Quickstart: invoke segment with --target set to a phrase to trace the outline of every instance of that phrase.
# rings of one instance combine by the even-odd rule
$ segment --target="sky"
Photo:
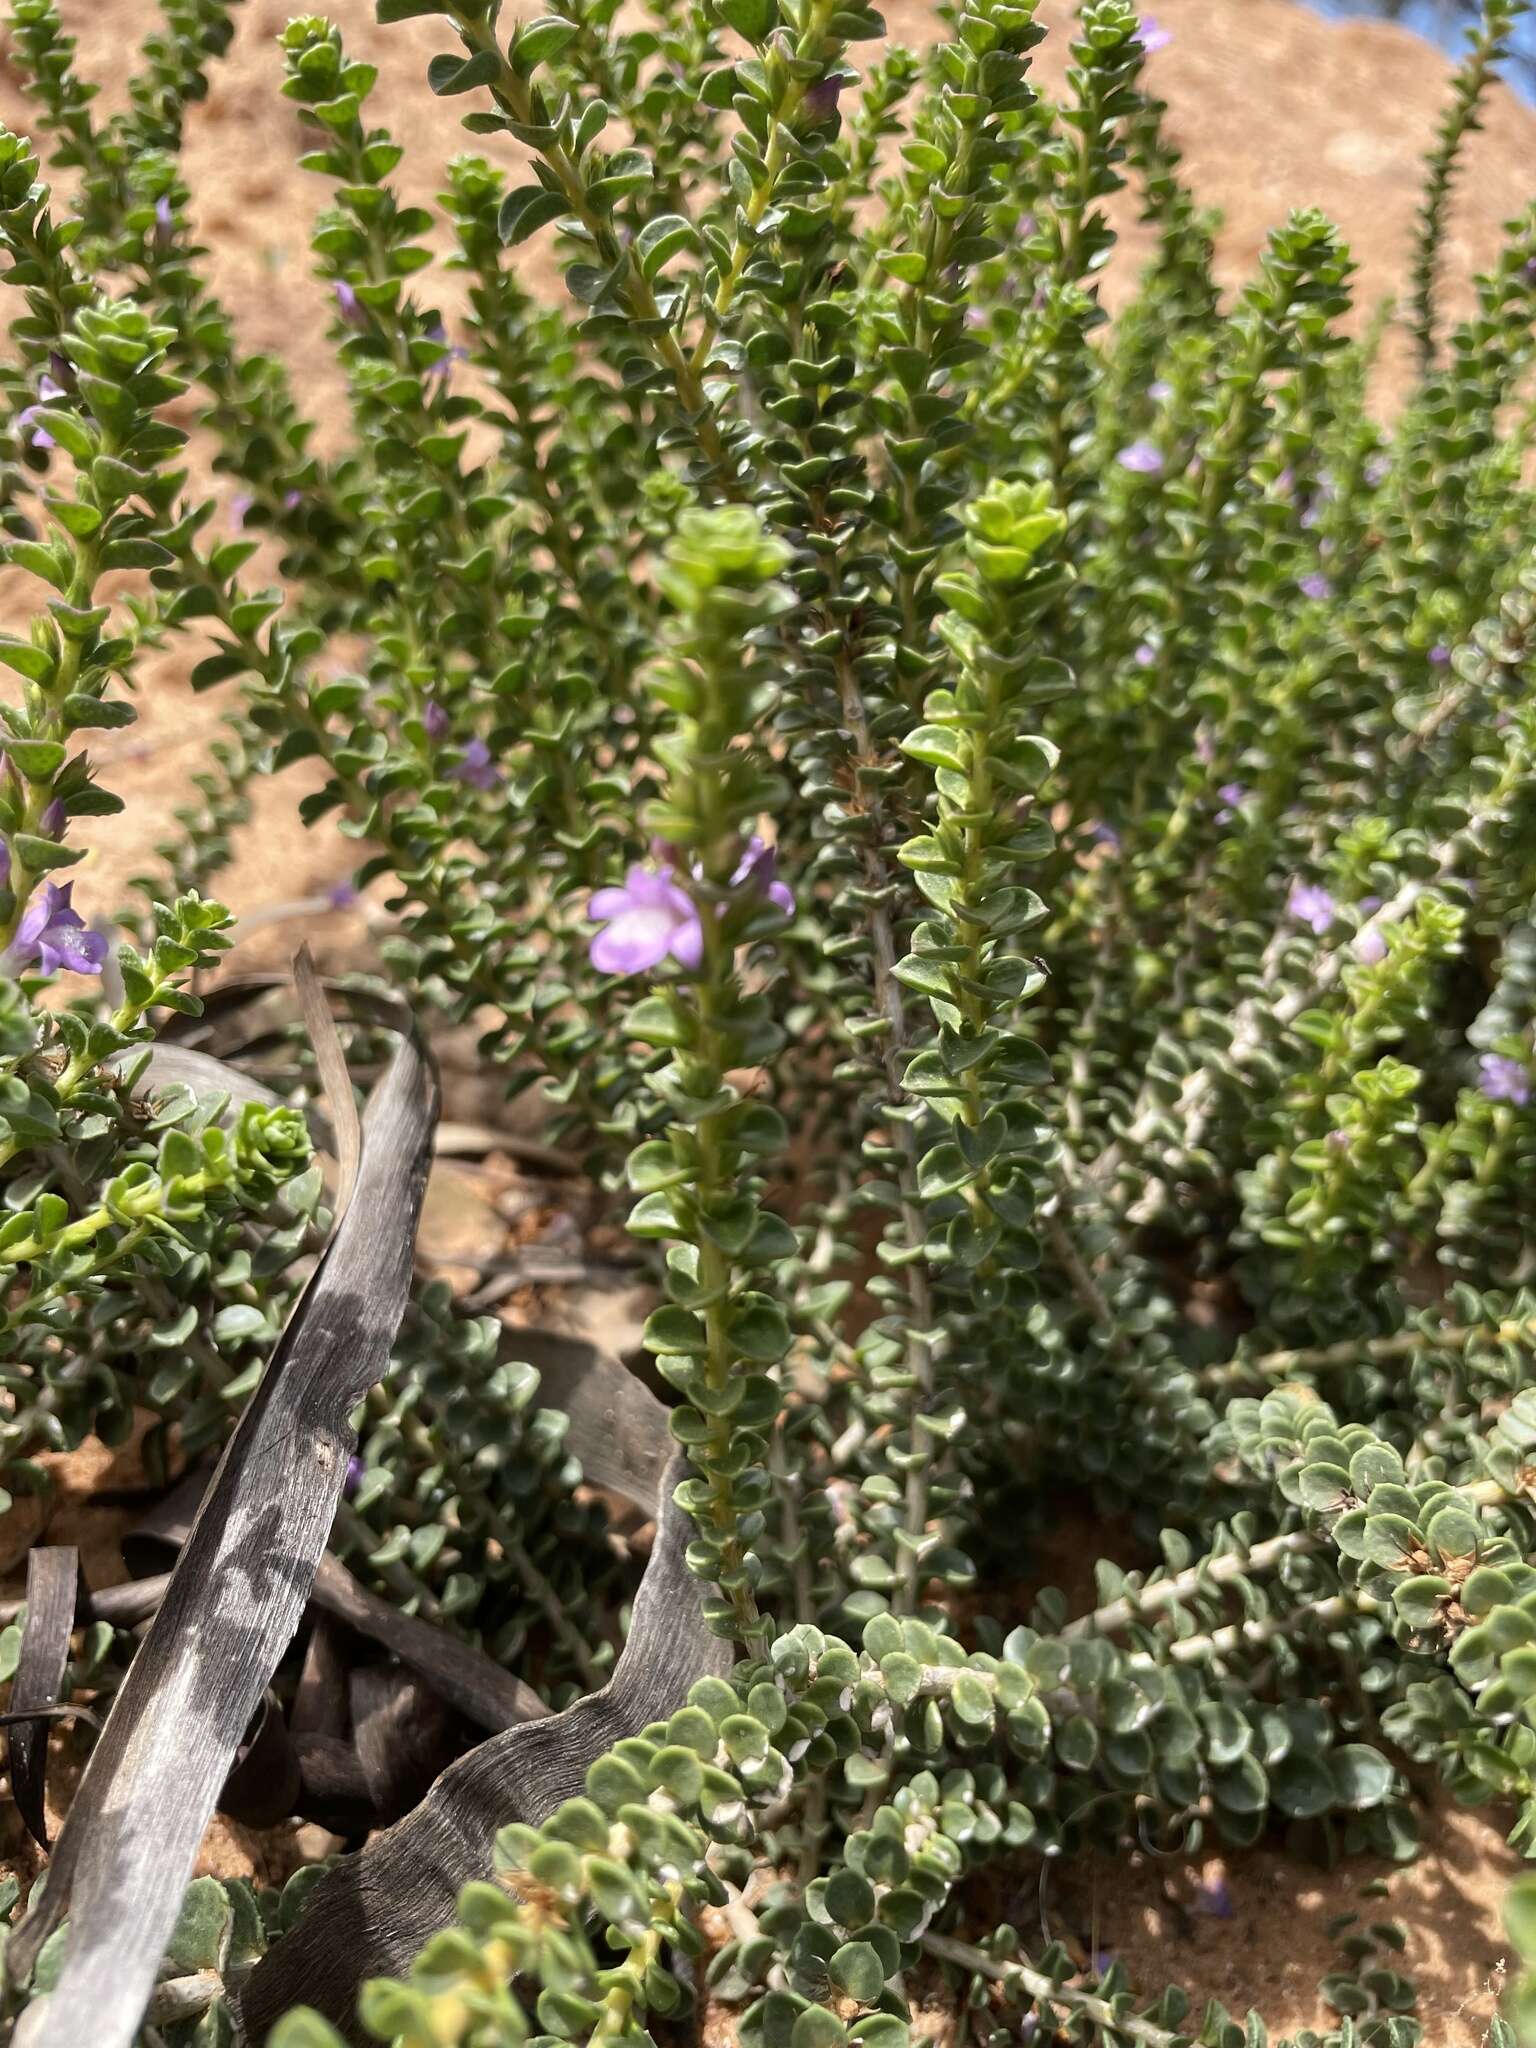
[[[1422,34],[1454,57],[1465,49],[1467,29],[1481,11],[1467,0],[1310,0],[1319,12],[1335,16],[1387,16]],[[1513,46],[1517,58],[1507,68],[1509,83],[1529,99],[1536,99],[1536,12],[1526,14],[1516,27]]]

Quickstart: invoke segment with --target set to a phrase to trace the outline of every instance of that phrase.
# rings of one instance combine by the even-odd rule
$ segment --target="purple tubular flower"
[[[837,115],[839,100],[845,81],[839,73],[833,73],[813,82],[804,93],[802,105],[809,118],[819,124]]]
[[[794,897],[788,885],[777,878],[777,851],[754,834],[749,840],[739,863],[731,878],[733,888],[749,882],[766,896],[769,902],[786,915],[792,915],[795,908]]]
[[[1354,941],[1353,948],[1356,959],[1363,964],[1372,966],[1380,963],[1386,957],[1388,950],[1387,940],[1380,928],[1372,924],[1368,924],[1360,930]]]
[[[1133,442],[1119,452],[1117,459],[1121,466],[1132,473],[1148,475],[1160,475],[1164,467],[1164,458],[1160,450],[1151,441],[1140,439]]]
[[[500,781],[500,773],[492,760],[488,746],[484,740],[477,738],[469,742],[452,772],[457,778],[483,791],[487,791],[497,787]]]
[[[255,497],[248,493],[239,493],[231,500],[229,508],[230,525],[237,532],[243,531],[246,518],[255,505]]]
[[[1144,13],[1138,20],[1138,37],[1145,55],[1151,55],[1169,46],[1173,40],[1172,32],[1161,26],[1154,16]]]
[[[155,218],[154,242],[157,249],[163,250],[169,246],[174,233],[174,216],[169,197],[163,194],[156,202],[154,210]]]
[[[1362,474],[1367,487],[1376,488],[1385,480],[1390,471],[1390,460],[1385,454],[1377,453],[1368,458],[1363,467]]]
[[[1152,643],[1144,641],[1138,645],[1133,654],[1133,660],[1138,667],[1144,669],[1151,667],[1157,659],[1157,652]]]
[[[589,904],[588,918],[607,927],[591,940],[588,954],[594,967],[606,974],[629,975],[648,971],[670,956],[687,969],[697,968],[702,957],[702,928],[696,906],[667,869],[657,872],[638,864],[629,867],[623,886],[596,891]]]
[[[26,440],[37,449],[50,449],[56,446],[55,438],[43,427],[34,423],[41,407],[67,397],[66,390],[45,371],[38,380],[38,402],[23,409],[17,416],[17,424]]]
[[[1196,1894],[1195,1905],[1197,1911],[1210,1917],[1229,1919],[1233,1917],[1234,1908],[1229,1889],[1224,1877],[1218,1874],[1201,1884]],[[1330,1139],[1345,1135],[1341,1133],[1330,1133]]]
[[[12,855],[8,841],[0,838],[0,888],[9,887]]]
[[[1316,601],[1323,601],[1332,596],[1332,585],[1328,578],[1319,571],[1314,571],[1301,578],[1298,586],[1303,596]]]
[[[349,878],[333,884],[326,893],[330,907],[338,911],[352,908],[359,902],[359,893],[355,885]]]
[[[1501,1101],[1523,1106],[1529,1102],[1531,1094],[1531,1074],[1526,1063],[1502,1054],[1486,1053],[1479,1058],[1479,1087],[1486,1098],[1497,1103]]]
[[[1108,823],[1100,821],[1091,828],[1089,835],[1092,841],[1107,848],[1111,851],[1118,851],[1122,844],[1122,837],[1118,830]]]
[[[423,725],[429,738],[435,741],[441,739],[448,731],[450,720],[446,709],[435,699],[427,702],[422,714]]]
[[[291,512],[298,509],[303,504],[303,493],[295,487],[285,493],[282,502],[284,509]]]
[[[343,1486],[343,1496],[349,1500],[355,1494],[364,1474],[365,1467],[361,1458],[354,1453],[348,1459]]]
[[[64,829],[67,821],[67,811],[62,798],[55,798],[45,808],[40,821],[40,830],[43,837],[48,839],[57,840]]]
[[[1246,786],[1236,782],[1231,782],[1220,787],[1217,793],[1222,803],[1216,814],[1217,822],[1226,822],[1232,818],[1250,792]]]
[[[1444,643],[1437,643],[1429,649],[1427,659],[1431,665],[1438,668],[1448,666],[1451,660],[1451,649]]]
[[[45,880],[24,913],[6,959],[13,972],[35,965],[49,975],[62,969],[81,974],[99,973],[108,951],[106,938],[87,929],[71,902],[72,884],[58,885]]]
[[[345,324],[355,329],[365,329],[368,324],[368,317],[358,298],[357,292],[351,284],[344,280],[336,280],[332,286],[340,316]]]
[[[1330,893],[1322,886],[1297,879],[1293,881],[1287,898],[1286,911],[1295,921],[1308,927],[1315,935],[1322,936],[1328,932],[1335,918],[1335,902]]]

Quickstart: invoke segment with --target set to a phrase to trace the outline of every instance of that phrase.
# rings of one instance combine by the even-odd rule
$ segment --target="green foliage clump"
[[[1126,0],[1082,0],[1061,95],[1035,90],[1030,0],[954,0],[927,51],[898,49],[857,0],[657,0],[632,21],[607,0],[514,24],[494,0],[379,0],[379,19],[440,22],[429,79],[488,153],[455,158],[436,212],[400,198],[401,149],[369,111],[376,75],[319,16],[284,29],[286,84],[318,183],[313,318],[329,322],[352,431],[327,457],[277,361],[242,355],[189,236],[181,125],[234,25],[222,0],[168,6],[120,114],[99,120],[53,0],[13,0],[14,50],[72,204],[58,212],[31,147],[0,136],[0,264],[22,298],[4,371],[3,555],[37,586],[30,633],[7,637],[0,823],[1,1466],[11,1487],[47,1484],[34,1455],[156,1415],[156,1454],[216,1449],[256,1384],[328,1219],[303,1070],[240,1103],[155,1063],[231,922],[205,898],[238,835],[252,778],[317,765],[302,811],[356,841],[391,983],[422,1018],[473,1026],[509,1092],[538,1087],[657,1282],[644,1344],[670,1394],[699,1599],[736,1662],[588,1768],[583,1793],[516,1827],[408,1974],[366,1987],[360,2025],[408,2048],[654,2040],[704,1985],[751,2048],[904,2048],[918,1968],[941,1971],[975,2038],[1260,2048],[1267,2030],[996,1925],[981,1874],[1001,1861],[1257,1842],[1408,1858],[1424,1783],[1514,1807],[1513,1840],[1536,1854],[1536,575],[1530,459],[1536,212],[1518,219],[1458,325],[1436,303],[1456,164],[1521,7],[1490,0],[1431,155],[1408,304],[1417,378],[1390,427],[1366,401],[1388,310],[1352,340],[1350,256],[1316,211],[1278,225],[1251,280],[1226,295],[1147,74],[1156,37]],[[501,1331],[418,1289],[387,1377],[358,1408],[359,1456],[332,1543],[387,1598],[515,1663],[540,1632],[539,1689],[557,1705],[607,1679],[624,1583],[557,1416]],[[231,718],[115,958],[71,901],[71,820],[113,811],[77,735],[127,724],[141,651],[185,641]],[[221,1999],[303,1906],[195,1889],[144,2037],[211,2048],[232,2024]],[[1340,1929],[1336,2048],[1407,2048],[1425,2038],[1390,1921]],[[1073,1497],[1130,1532],[1085,1612],[1053,1588],[1021,1601],[1019,1549]],[[233,539],[185,472],[169,407],[196,412],[242,508]],[[1153,231],[1147,268],[1112,321],[1100,299],[1123,187]],[[534,235],[556,250],[566,295],[541,303],[518,275]],[[1536,1970],[1536,1908],[1520,1886],[1509,1928]],[[278,2048],[335,2042],[302,2010],[277,2027]],[[1529,1985],[1491,2039],[1536,2038]],[[103,1687],[133,1645],[101,1636],[87,1662]],[[282,581],[252,579],[263,537]]]

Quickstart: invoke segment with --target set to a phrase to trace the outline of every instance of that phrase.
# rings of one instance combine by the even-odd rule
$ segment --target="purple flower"
[[[169,197],[163,194],[155,203],[154,213],[155,219],[154,242],[156,249],[165,250],[170,244],[174,231],[174,216]]]
[[[62,798],[55,798],[45,807],[40,820],[40,831],[44,838],[56,840],[63,831],[67,821],[67,810]]]
[[[1157,658],[1157,651],[1151,642],[1144,641],[1138,645],[1133,654],[1133,660],[1138,667],[1144,669],[1153,666]]]
[[[1147,475],[1159,475],[1164,468],[1164,458],[1160,450],[1148,440],[1140,439],[1133,442],[1119,452],[1117,459],[1122,467],[1133,473]]]
[[[296,487],[286,492],[282,500],[283,509],[291,512],[299,508],[303,502],[303,493]]]
[[[1376,488],[1385,480],[1390,470],[1390,460],[1384,453],[1377,453],[1367,458],[1362,471],[1363,479],[1369,487]]]
[[[985,328],[988,316],[985,310],[980,307],[972,305],[967,307],[964,314],[964,324],[971,329]]]
[[[0,888],[8,888],[11,869],[11,851],[8,841],[0,838]]]
[[[658,965],[669,955],[686,968],[697,968],[702,957],[702,927],[696,907],[685,891],[674,881],[670,867],[657,872],[638,864],[629,867],[623,886],[597,890],[589,903],[588,918],[607,927],[592,939],[588,956],[600,973],[627,975],[644,972]]]
[[[356,1454],[349,1456],[343,1482],[343,1496],[349,1500],[355,1494],[364,1474],[365,1469],[362,1459]]]
[[[1236,782],[1230,782],[1219,788],[1218,795],[1221,800],[1221,805],[1216,814],[1217,822],[1225,822],[1233,817],[1250,792],[1246,786]]]
[[[1229,1919],[1233,1917],[1233,1904],[1225,1878],[1219,1874],[1202,1883],[1197,1891],[1194,1903],[1197,1911],[1210,1917]],[[1347,1135],[1341,1132],[1330,1133],[1330,1143],[1336,1137],[1344,1137],[1347,1145]]]
[[[349,909],[355,906],[359,900],[359,893],[355,885],[350,879],[335,882],[327,892],[327,898],[331,908],[339,911]]]
[[[1151,55],[1170,45],[1173,39],[1172,32],[1162,27],[1153,15],[1145,14],[1138,18],[1138,35],[1144,54]]]
[[[1018,223],[1017,232],[1021,238],[1030,238],[1037,232],[1038,224],[1036,215],[1031,211],[1022,215]]]
[[[1297,922],[1306,926],[1319,936],[1326,934],[1335,919],[1335,903],[1330,893],[1320,885],[1296,879],[1292,882],[1286,904],[1287,913]]]
[[[1113,851],[1118,851],[1122,844],[1121,834],[1110,824],[1100,821],[1090,828],[1089,837],[1096,843],[1104,846]]]
[[[1301,578],[1298,586],[1303,596],[1316,601],[1323,601],[1332,596],[1332,585],[1328,578],[1319,571],[1314,571]]]
[[[67,396],[66,390],[45,371],[38,380],[38,402],[25,408],[17,415],[17,425],[30,445],[39,449],[50,449],[57,445],[55,439],[43,426],[33,424],[41,407]]]
[[[1505,1101],[1522,1107],[1529,1102],[1531,1091],[1530,1071],[1526,1063],[1508,1056],[1494,1053],[1484,1053],[1479,1060],[1479,1088],[1490,1101]]]
[[[767,897],[768,901],[786,915],[792,915],[795,908],[794,897],[788,885],[777,878],[777,851],[754,834],[748,841],[740,861],[731,878],[733,888],[748,882]]]
[[[425,374],[429,377],[438,377],[446,381],[450,374],[454,363],[466,359],[468,352],[464,346],[456,344],[450,345],[442,321],[438,321],[426,330],[426,338],[442,345],[443,353],[429,364]]]
[[[1340,1127],[1329,1131],[1325,1141],[1331,1151],[1338,1153],[1342,1153],[1348,1150],[1350,1142],[1350,1136],[1348,1132]]]
[[[475,738],[465,747],[457,764],[451,772],[458,778],[483,791],[487,791],[497,787],[500,781],[500,773],[492,760],[488,745],[483,739]]]
[[[436,699],[430,699],[422,711],[422,722],[428,737],[435,741],[441,739],[449,729],[450,720],[446,710]]]
[[[229,516],[231,526],[237,532],[243,531],[246,519],[256,502],[254,496],[248,493],[239,493],[230,501]]]
[[[63,969],[82,974],[99,972],[108,952],[107,939],[87,929],[71,903],[72,884],[57,885],[45,879],[24,914],[5,958],[12,972],[36,965],[47,975]]]
[[[1430,664],[1435,667],[1443,667],[1448,666],[1451,660],[1451,651],[1448,645],[1444,643],[1437,643],[1429,649],[1427,658]]]
[[[1363,964],[1373,966],[1380,963],[1387,956],[1388,948],[1386,937],[1379,927],[1369,923],[1358,932],[1353,945],[1354,956]]]
[[[340,316],[344,324],[356,329],[365,329],[368,324],[368,317],[358,298],[357,292],[351,284],[344,280],[336,280],[332,286]]]
[[[1195,736],[1194,749],[1197,760],[1203,765],[1210,765],[1215,757],[1215,739],[1208,729],[1200,728]]]
[[[841,74],[832,73],[812,83],[804,93],[802,105],[809,118],[819,124],[837,115],[839,98],[845,82]]]
[[[1148,387],[1147,395],[1154,403],[1163,404],[1173,397],[1173,387],[1168,380],[1160,378],[1153,381]]]

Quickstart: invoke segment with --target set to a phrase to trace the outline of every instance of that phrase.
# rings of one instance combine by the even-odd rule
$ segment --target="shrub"
[[[570,2038],[642,2043],[693,1995],[703,1905],[729,1916],[699,1975],[751,2048],[899,2048],[917,1967],[942,1968],[976,2039],[1262,2043],[1265,2029],[1023,1943],[973,1879],[997,1858],[1260,1839],[1408,1857],[1425,1773],[1468,1802],[1514,1801],[1521,1846],[1536,1840],[1536,1294],[1532,1288],[1536,945],[1536,572],[1528,475],[1536,210],[1513,224],[1466,317],[1448,328],[1435,299],[1454,167],[1520,8],[1491,0],[1431,159],[1408,310],[1420,377],[1390,427],[1366,403],[1382,320],[1349,341],[1351,261],[1326,219],[1293,214],[1230,297],[1144,68],[1157,38],[1125,0],[1083,0],[1060,99],[1028,82],[1039,29],[1025,0],[956,0],[931,50],[896,49],[860,0],[662,0],[627,26],[610,0],[511,24],[493,0],[379,0],[380,19],[441,18],[430,79],[489,153],[456,158],[436,216],[397,197],[398,147],[367,112],[374,77],[322,18],[294,20],[281,44],[321,192],[313,248],[354,431],[329,460],[276,360],[245,355],[203,280],[178,162],[182,115],[231,32],[221,0],[169,5],[122,114],[99,120],[51,0],[12,0],[16,50],[72,203],[58,214],[27,143],[0,142],[0,249],[24,307],[11,326],[5,555],[39,586],[30,634],[0,642],[14,673],[0,795],[0,1127],[9,1344],[0,1442],[12,1487],[46,1483],[32,1455],[157,1414],[156,1455],[222,1444],[290,1315],[332,1207],[302,1113],[315,1077],[300,1046],[275,1097],[159,1080],[147,1051],[229,939],[214,884],[254,775],[319,763],[305,818],[337,817],[387,920],[387,977],[420,1019],[472,1023],[510,1091],[537,1086],[655,1270],[646,1346],[669,1390],[691,1533],[672,1658],[700,1598],[727,1673],[665,1669],[641,1714],[624,1664],[605,1695],[618,1745],[512,1825],[413,1967],[362,1992],[367,2037],[439,2048]],[[546,1699],[561,1706],[607,1675],[615,1570],[535,1370],[436,1287],[412,1298],[388,1373],[352,1415],[362,1441],[332,1542],[378,1590],[509,1660],[547,1629]],[[182,637],[238,705],[117,961],[70,901],[71,820],[114,809],[74,735],[127,723],[140,651]],[[229,2039],[223,1996],[302,1906],[190,1893],[155,2007],[156,2040]],[[1017,1544],[1074,1493],[1132,1528],[1136,1567],[1100,1563],[1096,1606],[1016,1602]],[[1407,2045],[1423,2034],[1383,1926],[1346,1936],[1333,2041]],[[166,409],[189,391],[239,497],[242,532],[215,539]],[[1100,300],[1114,195],[1132,185],[1152,255],[1112,323]],[[438,227],[470,306],[457,339],[427,294]],[[555,249],[568,293],[545,304],[518,281],[531,237]],[[98,1638],[88,1683],[109,1690],[134,1645]],[[338,2038],[301,2010],[273,2030],[280,2048]],[[356,1971],[317,1900],[304,1937]]]

